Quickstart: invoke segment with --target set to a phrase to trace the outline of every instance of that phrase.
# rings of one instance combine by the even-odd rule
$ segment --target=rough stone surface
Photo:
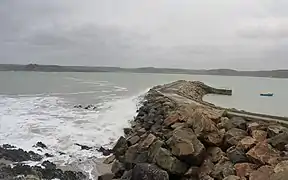
[[[122,136],[118,139],[118,140],[115,146],[114,146],[112,150],[114,154],[117,158],[125,154],[125,152],[128,148],[127,142],[125,138]]]
[[[257,142],[255,141],[257,140],[249,136],[247,136],[242,139],[241,140],[238,144],[237,147],[241,148],[245,150],[249,150],[251,148],[255,145],[256,145]]]
[[[142,149],[148,149],[150,146],[154,141],[155,139],[156,141],[156,136],[152,135],[154,134],[149,134],[144,141],[141,141],[143,142],[139,144],[139,147]]]
[[[269,139],[268,142],[269,143],[275,148],[281,151],[284,151],[285,149],[285,147],[288,143],[288,132],[284,132],[284,133],[279,134]]]
[[[270,165],[277,164],[279,160],[280,156],[279,152],[272,148],[273,147],[266,142],[265,141],[258,143],[256,146],[249,150],[246,154],[249,159],[253,162],[257,164],[261,164],[265,165],[266,164]]]
[[[277,164],[274,169],[274,172],[277,173],[279,172],[288,170],[288,160],[284,161],[283,161]]]
[[[150,147],[148,151],[148,162],[156,163],[155,162],[155,157],[158,153],[160,149],[164,144],[164,142],[160,140],[158,140],[154,142]]]
[[[270,138],[275,136],[284,132],[288,132],[288,129],[280,125],[270,125],[270,127],[269,125],[267,129],[268,137]]]
[[[129,146],[136,144],[140,139],[141,138],[137,135],[133,136],[129,138],[128,139],[127,141]]]
[[[176,129],[173,133],[172,137],[169,141],[169,147],[171,148],[171,152],[181,160],[191,165],[199,165],[202,163],[205,150],[205,148],[203,144],[198,140],[196,136],[191,129],[187,128],[182,128],[184,129]]]
[[[232,147],[227,150],[227,155],[231,162],[235,164],[238,163],[248,162],[248,159],[245,153],[245,151],[244,151],[240,148],[236,147]]]
[[[173,174],[183,174],[187,171],[188,167],[187,165],[176,158],[167,150],[163,148],[160,148],[160,149],[156,155],[155,157],[157,165],[162,168]]]
[[[230,120],[234,127],[237,128],[244,130],[246,130],[246,123],[247,123],[245,119],[241,117],[232,117],[231,120]]]
[[[207,150],[208,155],[210,156],[213,163],[217,163],[224,155],[225,157],[225,153],[220,149],[222,148],[216,147],[209,147]]]
[[[132,175],[131,180],[169,180],[169,176],[167,172],[161,169],[156,166],[151,164],[144,163],[142,164],[137,164],[134,168],[132,172]]]
[[[265,165],[267,166],[262,166],[256,170],[254,170],[254,171],[250,173],[249,180],[270,180],[270,177],[273,173],[273,168],[270,166]]]
[[[251,134],[254,139],[259,142],[266,140],[267,134],[267,132],[262,130],[253,130]]]
[[[269,180],[287,180],[288,174],[288,170],[284,170],[286,171],[280,171],[282,172],[275,173],[271,175]]]
[[[222,180],[226,177],[230,175],[235,175],[235,170],[232,163],[230,161],[223,159],[224,160],[220,160],[215,166],[214,171],[213,171],[211,176],[217,180]]]
[[[214,165],[210,158],[208,158],[204,159],[204,160],[198,171],[198,176],[200,179],[208,175],[209,176],[210,176],[214,169]]]
[[[248,163],[237,163],[239,164],[235,164],[234,169],[235,167],[236,175],[242,178],[248,178],[251,172],[252,172],[257,169],[258,166],[254,164]]]
[[[115,159],[116,158],[115,155],[112,155],[108,157],[102,162],[105,164],[111,164]]]
[[[227,147],[233,146],[238,144],[239,141],[243,139],[243,138],[247,136],[247,132],[241,129],[235,128],[233,128],[229,130],[225,133],[224,142]]]
[[[241,180],[241,178],[237,176],[233,175],[229,175],[231,176],[228,176],[222,180]]]

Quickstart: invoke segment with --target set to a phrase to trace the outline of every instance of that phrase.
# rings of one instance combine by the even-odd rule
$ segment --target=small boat
[[[274,94],[272,93],[261,93],[260,96],[272,97]]]

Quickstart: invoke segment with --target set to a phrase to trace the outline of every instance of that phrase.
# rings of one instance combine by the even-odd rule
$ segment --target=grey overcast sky
[[[259,69],[281,69],[288,68],[288,10],[288,0],[80,0],[0,0],[0,63],[16,63],[25,64],[30,63],[72,65],[139,67],[146,66],[188,68],[192,69],[229,68],[250,70]]]

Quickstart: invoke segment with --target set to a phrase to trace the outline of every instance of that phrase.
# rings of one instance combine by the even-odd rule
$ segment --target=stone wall
[[[225,111],[198,103],[207,92],[220,92],[211,89],[207,86],[200,82],[176,81],[176,82],[152,88],[146,96],[144,101],[135,118],[131,123],[131,128],[124,129],[125,136],[120,137],[113,149],[113,155],[107,158],[104,163],[112,165],[112,173],[106,174],[99,177],[99,179],[160,180],[233,180],[286,180],[288,176],[287,146],[288,140],[288,129],[276,123],[259,121],[250,121],[240,117],[227,117]]]

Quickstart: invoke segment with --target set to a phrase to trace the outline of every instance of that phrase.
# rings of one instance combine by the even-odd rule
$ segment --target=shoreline
[[[216,89],[197,81],[192,82],[188,81],[180,80],[168,84],[156,86],[150,89],[144,99],[145,101],[138,111],[137,117],[131,123],[131,128],[126,128],[124,131],[125,136],[120,137],[113,149],[113,156],[109,157],[103,162],[112,166],[111,172],[103,175],[98,179],[109,179],[154,180],[156,176],[161,180],[175,179],[188,180],[223,180],[238,180],[243,179],[256,180],[263,173],[261,180],[285,180],[285,175],[288,175],[288,146],[288,129],[281,124],[276,122],[282,120],[287,126],[286,118],[247,112],[218,107],[213,104],[203,101],[203,96],[210,93],[226,95],[232,95],[232,90]]]
[[[249,177],[260,172],[265,164],[269,166],[267,171],[272,173],[266,176],[280,176],[274,169],[279,166],[288,158],[288,147],[284,146],[288,143],[288,118],[242,111],[219,107],[202,99],[208,94],[232,95],[232,90],[214,88],[198,81],[190,81],[181,80],[153,87],[147,92],[141,105],[138,110],[135,118],[130,123],[131,127],[123,128],[125,136],[121,136],[112,150],[103,149],[103,153],[110,157],[105,159],[95,158],[90,160],[94,162],[93,171],[93,176],[98,175],[100,180],[124,179],[141,180],[146,173],[152,176],[146,180],[156,180],[151,177],[162,177],[158,180],[174,179],[189,180],[218,180],[226,178],[235,178],[226,180],[238,180],[248,177],[252,180],[257,180]],[[0,146],[0,180],[3,173],[13,179],[15,175],[21,175],[28,180],[48,179],[59,172],[58,177],[67,178],[67,172],[71,179],[87,180],[91,174],[86,174],[74,165],[82,161],[62,167],[56,167],[54,163],[43,161],[37,166],[28,167],[21,162],[33,159],[41,156],[33,152],[25,152],[20,149],[14,152],[15,148]],[[3,161],[15,156],[25,156],[27,159],[13,159],[16,168],[7,168],[11,161]],[[243,168],[250,169],[248,175],[241,174]],[[272,155],[262,157],[261,150]],[[94,148],[79,144],[82,149]],[[266,149],[260,149],[256,146],[262,146]],[[288,163],[281,168],[288,168]],[[42,169],[38,166],[43,162]],[[229,171],[226,175],[225,168]],[[114,155],[109,156],[110,152]],[[35,168],[38,173],[35,174]]]

